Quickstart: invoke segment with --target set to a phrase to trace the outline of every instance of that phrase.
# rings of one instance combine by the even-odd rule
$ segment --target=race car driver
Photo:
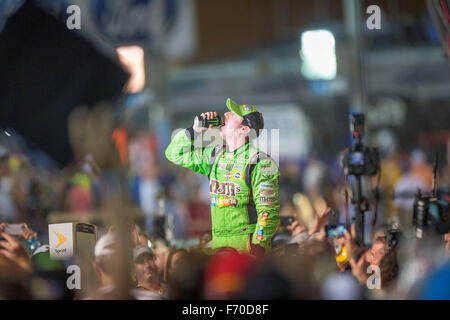
[[[226,143],[215,147],[195,147],[199,144],[193,142],[202,137],[202,131],[214,129],[211,125],[207,128],[201,127],[195,120],[193,126],[176,134],[173,138],[165,153],[168,160],[178,165],[208,176],[210,181],[211,216],[212,224],[212,248],[231,247],[239,251],[246,252],[256,256],[261,256],[270,252],[272,239],[278,225],[280,208],[278,201],[278,188],[279,170],[275,161],[266,154],[256,148],[251,142],[252,138],[257,137],[264,126],[264,121],[261,113],[253,105],[239,105],[227,98],[226,104],[230,112],[225,112],[224,125],[220,127],[220,135]],[[217,112],[206,112],[201,115],[211,120],[217,116]]]

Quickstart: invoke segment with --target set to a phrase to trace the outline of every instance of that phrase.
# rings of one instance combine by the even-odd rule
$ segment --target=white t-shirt
[[[420,177],[414,176],[410,174],[407,174],[400,178],[397,182],[395,186],[395,195],[399,195],[403,193],[411,193],[411,197],[400,197],[396,198],[394,203],[396,207],[401,209],[412,210],[413,206],[415,200],[413,195],[417,192],[417,188],[421,188],[422,192],[428,192],[426,182],[421,179]]]

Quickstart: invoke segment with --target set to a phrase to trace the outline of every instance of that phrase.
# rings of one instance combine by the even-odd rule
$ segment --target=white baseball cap
[[[99,238],[95,246],[94,252],[96,257],[108,255],[110,255],[114,253],[114,247],[116,240],[116,239],[115,235],[111,234],[106,234]]]
[[[139,246],[133,250],[133,257],[136,262],[137,258],[143,254],[147,254],[153,257],[155,256],[153,250],[145,246]]]

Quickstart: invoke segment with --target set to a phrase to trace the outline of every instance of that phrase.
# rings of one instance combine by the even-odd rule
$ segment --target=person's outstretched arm
[[[166,157],[169,161],[198,173],[208,175],[210,170],[210,163],[212,159],[211,155],[214,148],[207,148],[201,147],[201,143],[197,139],[201,132],[212,128],[212,125],[208,128],[203,128],[194,123],[194,125],[184,130],[182,130],[175,135],[165,152]],[[218,114],[214,112],[209,112],[208,113],[204,113],[201,115],[208,118],[212,118]],[[193,141],[197,141],[195,145]],[[198,148],[195,146],[199,144]]]

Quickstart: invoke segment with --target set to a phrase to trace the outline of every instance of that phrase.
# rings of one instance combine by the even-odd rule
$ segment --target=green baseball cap
[[[226,104],[229,110],[244,118],[243,123],[251,128],[256,130],[258,136],[259,136],[260,130],[264,128],[264,120],[261,114],[257,108],[252,105],[239,105],[229,98],[228,97]]]
[[[229,98],[228,98],[226,102],[226,104],[229,110],[237,114],[242,117],[244,117],[244,116],[254,112],[260,112],[252,105],[239,105]]]

